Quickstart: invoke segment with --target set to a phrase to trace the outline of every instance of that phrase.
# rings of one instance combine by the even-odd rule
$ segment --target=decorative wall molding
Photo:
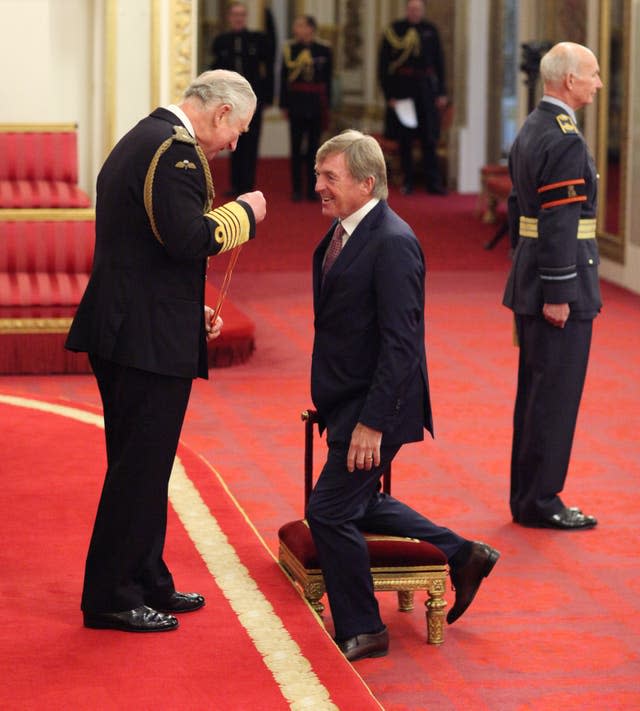
[[[194,42],[194,10],[192,0],[171,0],[170,11],[170,51],[171,55],[170,66],[170,101],[175,102],[180,100],[184,91],[191,81],[193,72]]]

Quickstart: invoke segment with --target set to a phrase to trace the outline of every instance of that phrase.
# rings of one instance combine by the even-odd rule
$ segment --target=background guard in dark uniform
[[[597,175],[586,144],[575,123],[575,110],[591,102],[597,90],[602,87],[596,58],[588,48],[572,43],[559,43],[542,58],[540,69],[544,85],[544,99],[525,121],[510,151],[509,166],[514,189],[509,200],[510,230],[519,236],[503,303],[514,311],[520,350],[512,450],[510,506],[514,522],[527,526],[566,529],[582,529],[596,526],[596,519],[573,507],[566,507],[559,496],[564,486],[588,360],[593,320],[601,308],[596,237]]]
[[[212,42],[212,69],[225,69],[238,72],[249,81],[257,97],[256,110],[248,131],[239,138],[236,150],[230,155],[230,178],[231,188],[228,194],[236,196],[254,189],[262,122],[262,111],[273,103],[274,77],[275,37],[266,32],[250,31],[247,27],[247,9],[243,2],[232,2],[228,10],[228,20],[230,31],[218,35]]]
[[[318,199],[315,190],[315,156],[320,142],[322,131],[328,128],[332,74],[332,52],[329,46],[315,39],[317,24],[313,16],[303,15],[295,19],[293,25],[294,39],[285,44],[281,71],[280,108],[288,114],[290,133],[292,199],[299,202],[305,192],[307,199],[314,201]],[[303,187],[303,164],[305,185]]]
[[[414,169],[412,153],[412,146],[416,135],[420,140],[426,189],[430,193],[444,195],[446,191],[442,183],[436,152],[437,143],[440,133],[440,110],[447,105],[443,55],[437,27],[423,19],[425,3],[421,0],[408,0],[407,5],[407,15],[405,19],[396,21],[385,31],[381,43],[379,59],[379,79],[387,104],[385,131],[388,137],[397,139],[399,144],[404,183],[402,189],[404,193],[412,193],[414,186]],[[398,120],[394,108],[396,100],[411,98],[415,104],[418,125],[416,129],[405,126]]]

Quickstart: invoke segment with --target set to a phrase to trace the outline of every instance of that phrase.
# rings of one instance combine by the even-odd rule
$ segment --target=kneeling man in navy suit
[[[316,155],[316,190],[322,201],[322,212],[335,220],[313,255],[313,285],[315,328],[311,378],[312,396],[322,427],[327,429],[328,456],[309,501],[306,516],[320,558],[338,644],[349,661],[387,654],[389,641],[374,594],[366,543],[362,531],[422,539],[440,548],[447,556],[457,597],[446,618],[450,624],[460,617],[471,603],[481,583],[494,566],[500,554],[486,544],[470,541],[432,522],[403,503],[380,491],[380,478],[403,444],[424,439],[424,428],[433,434],[425,349],[424,300],[425,262],[418,240],[410,227],[387,205],[386,167],[382,151],[374,138],[350,129],[323,143]]]

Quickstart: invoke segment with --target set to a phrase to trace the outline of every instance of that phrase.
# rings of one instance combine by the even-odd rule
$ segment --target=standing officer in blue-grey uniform
[[[210,69],[225,69],[238,72],[249,81],[257,97],[256,110],[247,133],[240,137],[236,150],[231,154],[230,161],[231,195],[236,196],[254,189],[263,110],[273,102],[274,82],[273,68],[275,47],[272,38],[265,32],[249,30],[247,26],[248,10],[243,2],[232,2],[228,9],[228,18],[229,30],[215,37],[212,44],[213,61]]]
[[[332,78],[332,50],[327,44],[316,39],[317,22],[312,15],[299,15],[293,22],[293,39],[286,43],[283,50],[280,91],[280,107],[286,114],[289,121],[291,178],[292,182],[292,199],[296,202],[301,200],[305,191],[308,200],[314,201],[318,199],[315,190],[315,157],[323,131],[328,128]]]
[[[248,81],[235,72],[216,70],[201,75],[188,86],[181,104],[159,108],[138,123],[115,145],[97,177],[95,256],[91,276],[66,340],[67,349],[88,353],[103,403],[107,460],[107,470],[86,562],[82,606],[85,626],[136,632],[168,631],[179,626],[174,614],[196,610],[206,603],[200,594],[177,592],[163,555],[167,518],[168,485],[193,379],[207,376],[207,340],[219,334],[222,323],[204,303],[207,257],[232,249],[254,237],[257,223],[264,219],[267,204],[260,190],[246,194],[213,210],[214,192],[209,163],[220,150],[235,150],[239,135],[247,131],[257,100]]]
[[[435,25],[424,20],[425,0],[408,0],[405,19],[394,21],[384,32],[379,53],[379,79],[387,104],[386,131],[389,136],[398,139],[404,183],[402,189],[406,195],[414,191],[413,141],[416,135],[420,141],[425,185],[428,192],[438,195],[446,195],[446,190],[442,183],[436,151],[440,130],[440,112],[447,104],[443,54],[439,34]],[[394,107],[397,99],[412,99],[416,109],[417,129],[403,125],[396,116]]]
[[[576,123],[575,111],[591,102],[602,85],[597,59],[589,49],[576,43],[563,42],[555,45],[541,60],[540,71],[544,84],[544,95],[538,107],[528,116],[512,147],[508,162],[514,189],[508,201],[510,228],[519,238],[502,303],[514,311],[520,351],[512,449],[510,505],[514,522],[527,526],[569,530],[593,528],[598,521],[575,507],[566,507],[559,495],[564,487],[589,354],[593,320],[601,308],[598,274],[599,259],[596,238],[597,177],[594,163]]]

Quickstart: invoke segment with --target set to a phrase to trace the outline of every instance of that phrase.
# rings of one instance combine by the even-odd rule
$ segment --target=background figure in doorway
[[[317,24],[314,17],[305,14],[295,18],[293,25],[293,38],[284,45],[280,91],[280,107],[288,115],[290,135],[290,152],[292,187],[292,199],[299,202],[305,193],[308,200],[317,200],[315,189],[315,156],[320,142],[322,131],[328,127],[332,76],[332,51],[328,45],[315,39]]]
[[[248,10],[243,2],[232,2],[229,7],[227,18],[229,30],[215,37],[212,44],[212,69],[225,69],[235,71],[245,77],[251,85],[257,97],[256,110],[247,133],[240,136],[236,149],[230,156],[230,180],[231,188],[228,195],[233,196],[252,191],[254,187],[261,131],[263,110],[273,103],[274,78],[275,38],[266,32],[250,31],[247,26]]]
[[[421,147],[425,185],[428,192],[439,195],[446,194],[439,169],[436,148],[440,132],[440,111],[447,106],[443,55],[438,30],[433,24],[424,20],[425,4],[423,0],[408,0],[405,19],[393,22],[384,32],[379,53],[379,80],[387,103],[386,122],[386,132],[388,136],[397,140],[399,144],[403,177],[402,191],[407,194],[414,190],[414,168],[412,152],[414,139],[418,137]],[[417,119],[417,128],[411,128],[401,123],[396,114],[395,105],[398,99],[410,99],[414,102]]]

